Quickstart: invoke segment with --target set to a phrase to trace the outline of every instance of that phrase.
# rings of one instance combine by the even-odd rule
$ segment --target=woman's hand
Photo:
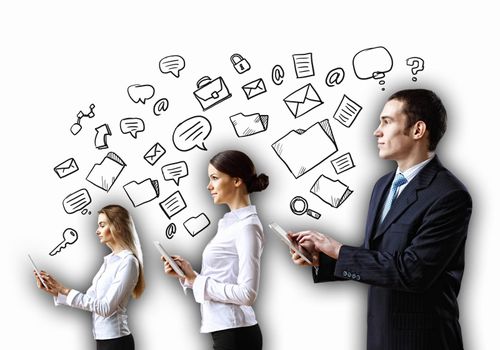
[[[43,284],[38,276],[35,271],[34,273],[38,288],[43,290],[48,293],[56,297],[58,294],[62,294],[67,295],[71,289],[66,288],[59,282],[53,277],[46,272],[41,270],[40,274],[47,288]]]
[[[193,270],[191,265],[188,261],[177,255],[173,255],[172,258],[179,266],[186,276],[185,279],[188,284],[192,285],[197,275],[195,271]],[[164,261],[164,271],[167,275],[179,278],[183,278],[177,274],[173,269],[168,261],[164,257],[160,258]]]

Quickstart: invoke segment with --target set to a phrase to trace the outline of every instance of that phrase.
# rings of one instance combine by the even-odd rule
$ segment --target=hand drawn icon
[[[235,70],[240,74],[241,74],[249,70],[250,70],[251,67],[248,61],[245,59],[239,54],[235,53],[230,58],[231,63],[232,63]]]
[[[140,102],[144,104],[145,104],[146,101],[154,96],[155,90],[153,86],[148,84],[144,85],[138,84],[132,84],[134,85],[130,85],[127,89],[127,92],[129,96],[134,103],[138,103]]]
[[[345,184],[338,180],[333,180],[329,178],[322,174],[316,181],[312,187],[310,191],[321,199],[326,203],[332,207],[337,208],[344,203],[347,198],[351,195],[353,191],[348,188]]]
[[[203,76],[197,83],[197,89],[193,92],[195,97],[200,104],[203,110],[204,111],[231,97],[232,96],[225,84],[224,80],[220,77],[213,80],[207,76]]]
[[[179,180],[184,177],[185,177],[189,174],[187,165],[185,161],[181,161],[179,162],[171,163],[166,165],[161,168],[163,175],[163,176],[166,181],[173,180],[178,187],[179,185]]]
[[[95,129],[96,133],[94,141],[94,144],[97,149],[104,149],[108,148],[107,140],[107,136],[113,135],[112,134],[108,124],[103,124],[96,128]]]
[[[294,54],[293,57],[294,65],[297,78],[303,78],[307,77],[314,76],[314,69],[312,57],[312,53],[307,53],[305,54]]]
[[[297,196],[293,198],[292,199],[290,203],[290,208],[292,212],[296,215],[301,215],[305,213],[309,216],[315,219],[319,219],[322,215],[316,211],[313,210],[308,208],[308,203],[306,199],[301,196]]]
[[[339,121],[343,125],[348,128],[352,125],[354,121],[359,114],[362,109],[362,107],[350,98],[348,96],[344,95],[336,111],[333,116],[333,118]]]
[[[242,86],[242,88],[248,100],[259,95],[266,92],[267,91],[263,80],[259,78]]]
[[[85,208],[91,203],[91,198],[88,191],[84,188],[70,194],[64,198],[62,203],[64,209],[67,214],[72,214],[78,211],[82,210],[82,214],[86,214],[88,212]]]
[[[329,123],[326,119],[313,125],[305,130],[300,129],[291,131],[272,144],[272,147],[278,156],[285,164],[296,179],[315,167],[337,151],[337,146]]]
[[[108,192],[111,188],[122,171],[126,165],[122,159],[118,155],[113,152],[109,152],[103,159],[101,163],[97,163],[93,166],[86,179],[88,181],[98,187]]]
[[[328,73],[326,77],[325,82],[327,86],[332,87],[341,84],[345,76],[345,74],[344,70],[340,67],[333,69]]]
[[[76,135],[81,131],[82,127],[80,123],[82,118],[85,117],[89,118],[93,118],[95,115],[93,111],[96,105],[92,104],[89,107],[89,113],[85,114],[84,115],[83,111],[79,111],[77,114],[77,122],[72,125],[70,129],[71,133],[74,135]]]
[[[254,113],[249,115],[245,115],[241,113],[239,113],[229,117],[231,122],[238,137],[244,137],[256,134],[267,130],[269,115],[262,115],[258,113]]]
[[[275,85],[280,85],[283,83],[283,79],[285,75],[284,72],[283,68],[279,65],[275,65],[272,70],[271,77],[272,75],[272,80]]]
[[[412,80],[412,81],[416,82],[417,80],[416,76],[418,72],[423,71],[424,69],[424,61],[422,58],[418,57],[408,57],[406,61],[406,65],[412,67],[411,71],[413,75]]]
[[[64,230],[63,235],[63,241],[58,244],[48,255],[53,256],[60,252],[63,249],[69,244],[70,245],[74,243],[78,240],[78,235],[77,231],[71,228],[68,228]]]
[[[150,164],[153,165],[165,154],[165,150],[158,142],[152,146],[146,153],[143,158]]]
[[[172,135],[172,139],[175,147],[181,151],[188,151],[196,147],[202,150],[206,151],[207,149],[204,142],[211,132],[212,128],[210,122],[204,116],[194,116],[180,123],[175,129]]]
[[[171,55],[165,57],[160,60],[159,64],[159,68],[161,72],[165,74],[169,73],[173,75],[178,79],[180,75],[180,71],[184,69],[185,67],[185,61],[182,56],[175,55]]]
[[[134,206],[137,207],[141,205],[151,201],[159,197],[160,193],[158,181],[148,178],[140,182],[132,181],[123,186],[124,190]]]
[[[139,118],[125,118],[120,121],[120,128],[122,133],[125,134],[129,133],[133,138],[137,138],[137,133],[145,130],[145,126],[143,120]]]
[[[350,153],[346,153],[332,160],[331,163],[335,170],[337,174],[340,174],[355,167],[355,166]]]
[[[164,98],[160,98],[155,104],[153,108],[153,113],[157,116],[159,116],[165,112],[166,112],[169,106],[169,102],[168,99]]]
[[[295,118],[297,118],[305,114],[315,108],[323,104],[323,102],[311,84],[308,84],[285,97],[284,101],[290,111]]]
[[[59,178],[63,178],[69,175],[74,173],[79,170],[78,166],[74,158],[70,158],[55,166],[54,169],[55,173],[57,174]]]
[[[180,192],[176,191],[171,195],[161,202],[159,204],[161,208],[167,217],[170,219],[181,211],[186,208],[186,204]]]
[[[189,218],[188,220],[183,223],[184,226],[191,236],[193,237],[195,236],[211,224],[207,216],[203,213],[202,213],[198,215],[199,216]]]
[[[167,227],[165,231],[165,234],[168,239],[172,239],[176,232],[176,225],[174,223],[170,223]]]
[[[362,50],[355,54],[352,62],[355,74],[357,78],[363,80],[372,79],[379,80],[379,85],[383,85],[386,83],[383,79],[388,72],[392,70],[393,64],[393,60],[391,55],[385,47],[379,46]]]

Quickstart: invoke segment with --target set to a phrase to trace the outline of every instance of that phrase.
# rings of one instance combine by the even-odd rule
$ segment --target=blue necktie
[[[384,206],[380,222],[382,222],[387,214],[393,203],[396,200],[397,196],[397,191],[399,187],[407,183],[407,180],[402,173],[398,173],[393,181],[391,189]]]

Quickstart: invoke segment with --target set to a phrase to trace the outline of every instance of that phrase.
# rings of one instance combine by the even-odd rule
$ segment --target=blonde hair
[[[122,246],[130,250],[139,262],[139,273],[138,280],[132,294],[133,298],[139,298],[145,288],[145,284],[143,264],[141,260],[142,252],[139,252],[140,247],[135,245],[133,223],[129,212],[124,208],[119,205],[113,205],[108,205],[102,208],[98,213],[105,214],[109,222],[111,235],[116,242]]]

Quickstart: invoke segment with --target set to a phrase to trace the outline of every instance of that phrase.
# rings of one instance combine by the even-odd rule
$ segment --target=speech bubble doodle
[[[202,150],[206,151],[207,149],[204,142],[211,132],[212,128],[209,120],[202,116],[194,116],[180,123],[175,129],[172,136],[173,143],[178,150],[186,152],[196,147]]]
[[[138,118],[125,118],[120,121],[120,128],[122,133],[125,134],[130,133],[131,137],[137,138],[137,133],[145,130],[145,125],[142,119]]]
[[[186,177],[189,174],[187,165],[185,161],[181,161],[179,162],[171,163],[166,165],[161,168],[163,175],[163,176],[166,181],[173,180],[176,184],[178,187],[180,178]]]
[[[134,103],[138,103],[140,102],[144,104],[145,104],[146,101],[154,96],[155,90],[153,86],[148,84],[144,85],[138,84],[132,84],[134,85],[130,85],[127,89],[127,93]]]
[[[385,47],[379,46],[359,51],[353,58],[353,62],[352,62],[355,74],[357,78],[363,80],[372,79],[379,80],[379,84],[381,85],[385,84],[384,78],[386,73],[392,70],[393,64],[393,60],[389,51]]]
[[[169,107],[169,103],[168,99],[164,98],[160,98],[155,104],[153,108],[153,111],[156,116],[160,116],[163,112],[167,111],[168,107]]]
[[[413,68],[411,69],[413,76],[411,81],[416,82],[417,80],[416,76],[418,72],[423,71],[424,69],[424,61],[422,58],[418,57],[410,57],[406,59],[406,64]]]
[[[170,73],[176,77],[179,78],[180,75],[180,71],[184,69],[185,65],[185,61],[184,60],[181,56],[175,55],[169,55],[171,56],[167,56],[160,60],[159,64],[159,68],[161,72],[165,74]]]
[[[340,67],[337,68],[333,69],[327,74],[325,81],[325,82],[327,86],[332,87],[340,84],[344,80],[345,74],[344,70]]]
[[[62,203],[64,209],[67,214],[72,214],[78,211],[82,210],[82,214],[86,214],[88,212],[85,208],[91,203],[91,198],[88,191],[84,188],[83,188],[73,193],[72,193],[65,197]]]

